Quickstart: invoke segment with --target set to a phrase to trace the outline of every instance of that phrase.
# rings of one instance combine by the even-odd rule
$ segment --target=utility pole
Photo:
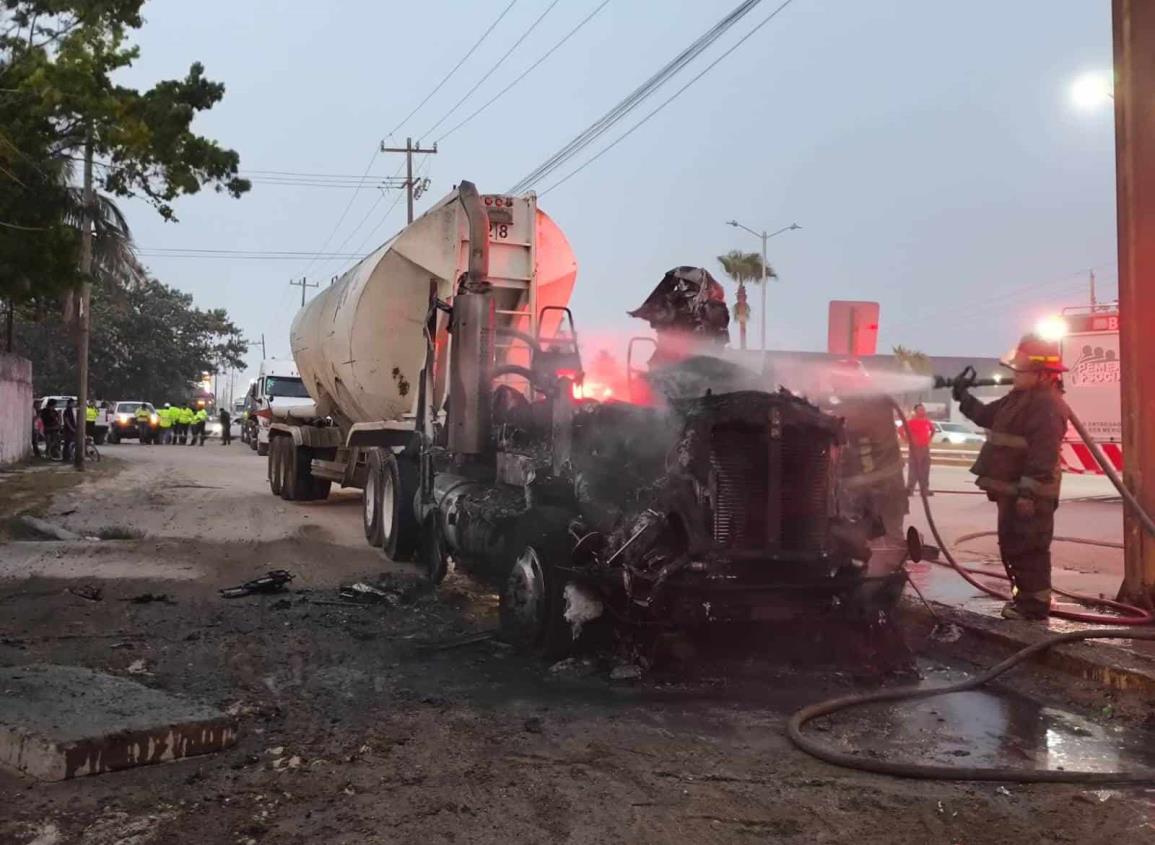
[[[76,336],[78,375],[78,390],[74,416],[75,428],[74,461],[77,471],[85,471],[86,408],[87,404],[89,375],[88,368],[90,327],[91,275],[93,252],[93,210],[95,203],[93,183],[93,159],[94,151],[91,125],[86,136],[83,169],[82,221],[80,259],[81,289],[76,312]]]
[[[764,229],[760,235],[762,247],[761,256],[761,273],[760,334],[760,347],[764,354],[766,350],[766,316],[767,286],[768,280],[767,276],[768,270],[767,243],[769,236]]]
[[[1096,292],[1096,280],[1093,268],[1089,273],[1090,304],[1093,313],[1098,307]]]
[[[292,286],[301,286],[301,307],[304,307],[306,300],[306,289],[310,287],[314,288],[319,287],[319,282],[309,283],[307,282],[306,277],[302,277],[302,279],[298,281],[290,280],[289,283]]]
[[[788,231],[793,231],[803,228],[795,222],[790,225],[769,233],[764,230],[756,231],[734,220],[729,220],[727,225],[739,228],[759,238],[762,244],[761,259],[761,289],[760,328],[760,341],[762,353],[766,351],[766,302],[767,294],[766,289],[770,272],[767,255],[767,241],[771,238]]]
[[[414,146],[411,138],[407,136],[405,148],[394,148],[386,147],[384,141],[381,142],[380,151],[384,153],[404,153],[406,157],[406,178],[404,183],[407,193],[407,222],[412,224],[414,217],[414,193],[415,181],[413,175],[413,154],[420,154],[432,155],[438,152],[436,143],[430,148],[421,148],[420,143]]]
[[[1155,322],[1155,186],[1150,175],[1155,169],[1155,112],[1150,105],[1155,99],[1155,4],[1145,0],[1113,0],[1113,31],[1115,99],[1120,338],[1123,457],[1125,483],[1148,513],[1155,513],[1155,371],[1155,332],[1150,331]],[[1124,506],[1125,575],[1119,595],[1126,601],[1149,608],[1155,606],[1155,538],[1145,534],[1141,522]]]

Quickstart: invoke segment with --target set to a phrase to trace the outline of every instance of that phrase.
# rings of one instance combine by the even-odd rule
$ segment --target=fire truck
[[[1061,341],[1062,360],[1068,371],[1064,380],[1067,401],[1117,470],[1122,470],[1121,391],[1119,316],[1117,305],[1065,308],[1061,315],[1066,329]],[[1088,447],[1083,443],[1074,429],[1069,427],[1062,449],[1063,470],[1074,473],[1102,473]]]

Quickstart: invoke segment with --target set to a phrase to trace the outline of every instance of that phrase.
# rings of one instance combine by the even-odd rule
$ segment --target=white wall
[[[32,409],[33,390],[32,383],[32,368],[29,360],[10,354],[0,353],[0,465],[9,464],[26,458],[31,453]]]

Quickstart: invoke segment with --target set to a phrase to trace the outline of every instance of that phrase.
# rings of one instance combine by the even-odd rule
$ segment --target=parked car
[[[958,423],[942,422],[935,422],[935,429],[934,442],[956,445],[971,445],[980,446],[986,442],[986,436],[984,432],[971,429],[964,425]]]
[[[159,426],[159,417],[154,406],[148,402],[136,400],[116,402],[114,407],[108,441],[114,445],[125,438],[138,439],[140,443],[157,442]],[[148,423],[142,426],[138,423],[137,412],[142,406],[149,411]]]

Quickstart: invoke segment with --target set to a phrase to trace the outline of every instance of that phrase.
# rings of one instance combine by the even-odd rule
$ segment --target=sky
[[[623,339],[645,327],[626,317],[671,266],[699,264],[723,279],[716,257],[731,249],[758,250],[759,240],[724,224],[733,218],[758,231],[802,225],[769,241],[769,260],[779,276],[768,288],[768,347],[779,349],[824,349],[829,299],[861,299],[881,302],[880,352],[899,344],[936,355],[999,355],[1050,310],[1087,303],[1087,270],[1095,269],[1101,300],[1116,296],[1113,116],[1109,107],[1079,111],[1069,102],[1071,81],[1082,72],[1111,68],[1110,0],[976,0],[954,4],[899,0],[794,0],[782,12],[633,134],[539,202],[570,239],[580,268],[573,300],[579,331]],[[400,125],[508,4],[473,0],[299,2],[295,0],[152,0],[136,38],[142,56],[123,80],[141,87],[185,73],[195,60],[228,89],[222,102],[196,119],[194,129],[239,152],[242,170],[354,175],[394,175],[401,157],[373,154],[380,140],[435,139],[428,129],[492,68],[552,0],[518,0],[476,51],[412,119]],[[301,300],[293,277],[326,283],[353,259],[162,258],[156,249],[369,252],[404,224],[404,204],[375,191],[260,184],[239,201],[208,191],[176,202],[177,223],[165,223],[142,201],[125,203],[137,244],[158,279],[193,294],[198,307],[225,307],[250,340],[265,336],[269,357],[287,355],[289,326]],[[737,5],[738,0],[611,0],[582,30],[480,117],[442,141],[425,165],[431,183],[417,213],[467,178],[485,192],[501,193],[559,149]],[[536,28],[442,127],[453,124],[503,88],[599,4],[598,0],[559,0]],[[583,161],[686,83],[775,9],[781,0],[765,0],[715,45],[564,171]],[[758,293],[752,290],[751,341],[758,340]],[[253,344],[248,363],[258,365],[260,344]]]

